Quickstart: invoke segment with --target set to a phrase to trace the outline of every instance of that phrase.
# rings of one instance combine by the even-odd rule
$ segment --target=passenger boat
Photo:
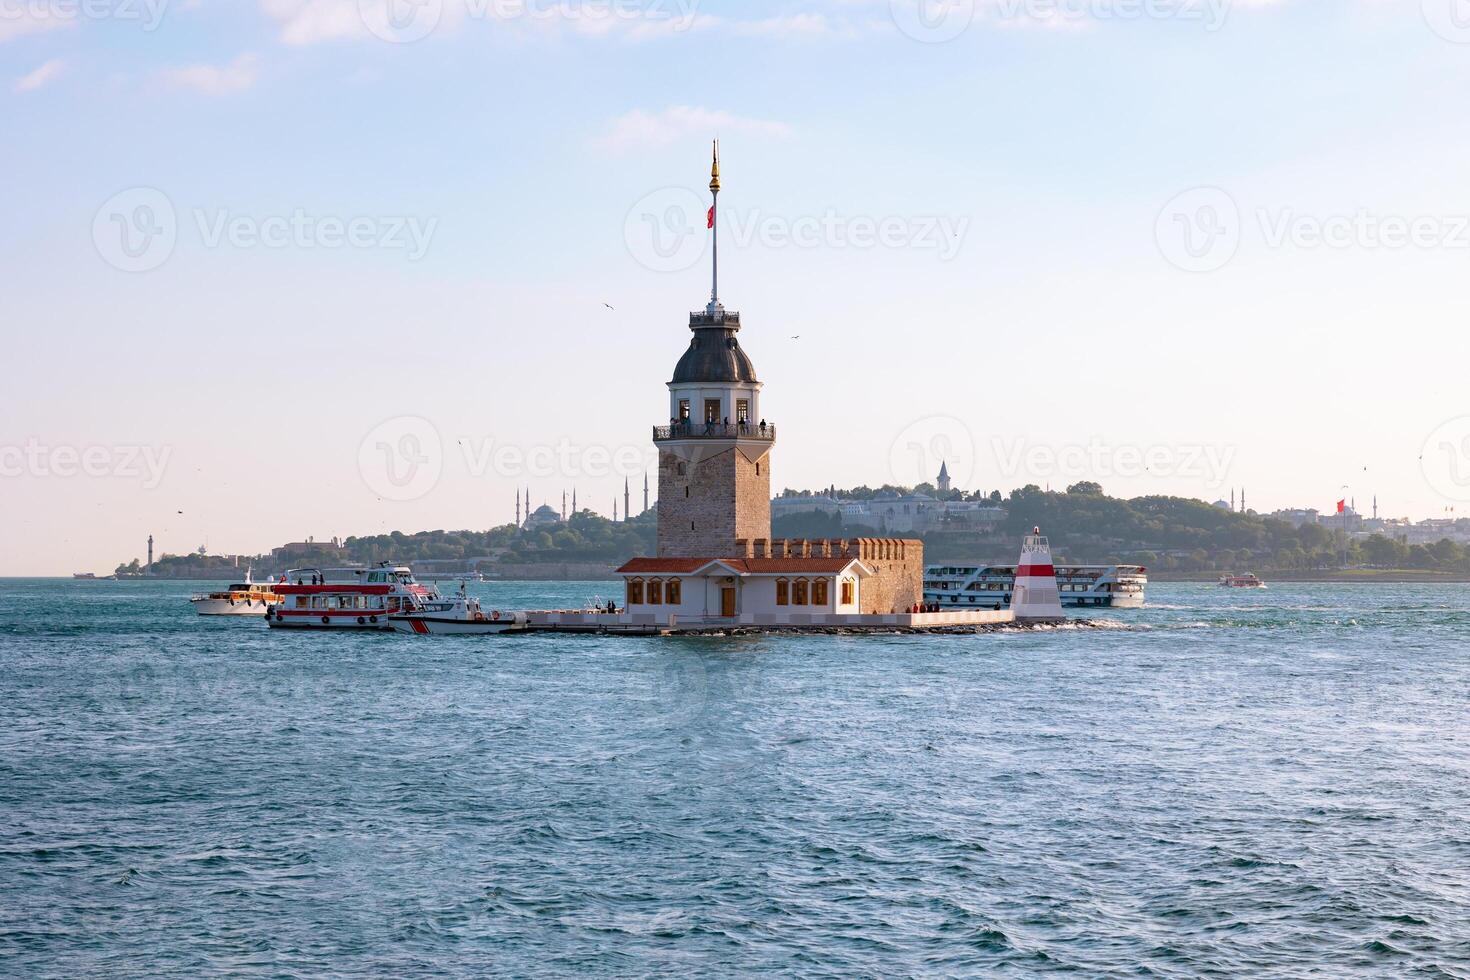
[[[938,565],[925,568],[924,601],[941,609],[997,609],[1010,607],[1017,566]],[[1147,577],[1146,567],[1129,565],[1060,565],[1055,570],[1061,605],[1067,607],[1140,608],[1144,606]]]
[[[190,601],[200,616],[235,616],[258,615],[280,601],[280,597],[269,583],[254,583],[251,573],[248,569],[244,583],[232,584],[223,590],[192,595]]]
[[[385,562],[373,568],[326,569],[307,568],[290,570],[273,587],[282,600],[266,614],[270,627],[320,629],[374,630],[387,631],[393,629],[388,620],[390,615],[419,608],[422,604],[440,599],[436,592],[417,583],[410,567]]]
[[[420,635],[492,635],[526,629],[527,618],[524,613],[503,612],[499,610],[483,611],[479,600],[468,596],[462,586],[458,595],[445,599],[439,599],[422,602],[411,611],[388,615],[390,627],[399,632]]]
[[[1267,585],[1253,573],[1244,575],[1224,575],[1217,584],[1222,587],[1233,588],[1266,589]]]

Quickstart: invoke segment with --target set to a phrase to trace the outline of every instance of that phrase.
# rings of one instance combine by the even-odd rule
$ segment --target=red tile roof
[[[744,574],[810,574],[839,573],[858,560],[854,557],[768,558],[661,558],[641,557],[632,559],[616,571],[620,574],[690,574],[714,562],[718,562]]]

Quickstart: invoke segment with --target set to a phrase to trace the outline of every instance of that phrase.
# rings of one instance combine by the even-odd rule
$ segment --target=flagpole
[[[710,228],[712,233],[712,281],[711,298],[707,312],[714,313],[720,309],[718,297],[718,223],[717,202],[720,189],[720,179],[718,149],[718,140],[713,141],[711,180],[709,186],[712,196]]]

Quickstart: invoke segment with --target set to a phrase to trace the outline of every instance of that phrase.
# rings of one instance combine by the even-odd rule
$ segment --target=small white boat
[[[267,609],[281,601],[281,596],[274,592],[271,584],[254,583],[251,573],[248,569],[245,582],[230,585],[226,590],[194,594],[189,600],[200,616],[261,616]]]
[[[526,614],[493,610],[487,613],[482,608],[479,600],[468,596],[462,588],[458,595],[445,599],[426,601],[409,611],[389,615],[387,619],[390,626],[399,632],[421,635],[490,635],[525,630],[527,623]]]
[[[1217,584],[1222,587],[1231,588],[1263,589],[1268,588],[1266,584],[1254,574],[1244,575],[1224,575]]]

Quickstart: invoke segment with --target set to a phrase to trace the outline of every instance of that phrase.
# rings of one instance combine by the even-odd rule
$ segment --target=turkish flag
[[[1342,514],[1345,512],[1346,504],[1346,500],[1344,499],[1337,502],[1336,509],[1338,514]]]
[[[707,214],[707,229],[713,229],[715,224],[715,207],[712,205]]]

